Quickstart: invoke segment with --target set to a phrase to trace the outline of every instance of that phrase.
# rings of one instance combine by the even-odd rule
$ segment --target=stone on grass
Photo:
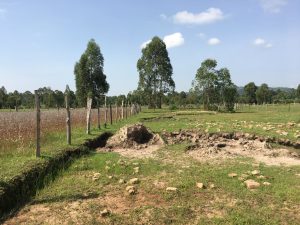
[[[228,177],[234,178],[232,177],[237,177],[237,174],[235,173],[230,173],[229,172]]]
[[[258,170],[254,170],[250,173],[253,175],[257,175],[260,174],[260,171]]]
[[[215,187],[215,184],[212,183],[208,186],[212,189],[216,188]]]
[[[263,182],[263,185],[268,186],[270,186],[272,184],[268,182]]]
[[[196,186],[200,189],[204,189],[205,188],[204,184],[199,182],[199,184],[197,181]]]
[[[133,178],[129,180],[129,183],[132,184],[138,184],[140,182],[138,178]]]
[[[127,192],[131,195],[135,194],[136,190],[134,186],[127,186],[126,189]]]
[[[101,216],[104,217],[109,215],[110,213],[110,211],[106,209],[105,209],[101,211],[100,212]]]
[[[100,175],[102,174],[99,173],[94,173],[92,180],[95,181],[100,179]]]
[[[258,179],[266,179],[266,177],[262,175],[257,176]]]
[[[118,183],[121,184],[125,183],[125,180],[123,179],[119,179]]]
[[[175,192],[177,191],[177,188],[175,187],[168,187],[167,186],[166,191]]]
[[[250,189],[255,189],[259,187],[260,187],[260,183],[257,182],[251,179],[247,180],[243,182],[245,183],[247,188]]]
[[[133,170],[134,168],[134,173],[139,173],[139,167],[134,167]]]

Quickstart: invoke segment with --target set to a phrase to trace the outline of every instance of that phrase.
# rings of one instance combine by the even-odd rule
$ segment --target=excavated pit
[[[300,152],[296,149],[299,144],[299,142],[292,143],[291,141],[285,141],[268,138],[260,137],[253,134],[241,133],[214,133],[216,134],[201,133],[197,131],[180,131],[178,132],[170,132],[172,133],[164,132],[162,135],[168,144],[176,144],[184,142],[187,142],[191,144],[186,148],[186,153],[199,161],[212,162],[223,160],[230,158],[245,157],[252,158],[258,162],[264,163],[267,165],[283,165],[287,166],[300,165]],[[277,144],[283,143],[290,147],[280,146],[273,147],[275,142]]]

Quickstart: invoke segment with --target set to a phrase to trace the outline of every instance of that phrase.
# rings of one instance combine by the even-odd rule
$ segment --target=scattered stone
[[[288,132],[285,132],[285,131],[281,133],[281,135],[286,136],[288,135]]]
[[[140,182],[138,178],[133,178],[129,180],[129,183],[132,184],[138,184]]]
[[[139,167],[134,167],[133,170],[134,168],[134,173],[139,173]]]
[[[123,160],[121,159],[119,159],[117,163],[120,165],[125,165],[127,163]]]
[[[110,213],[110,211],[106,209],[105,209],[101,211],[100,212],[101,216],[104,217],[109,215]]]
[[[136,190],[134,186],[127,186],[126,189],[127,192],[131,195],[135,194],[136,192]]]
[[[250,173],[253,175],[257,175],[260,174],[260,171],[258,170],[254,170]]]
[[[212,189],[214,189],[216,187],[215,184],[212,183],[208,186]]]
[[[166,191],[176,192],[177,190],[177,188],[175,187],[168,187],[167,186]]]
[[[203,183],[198,183],[197,181],[196,186],[200,189],[204,189],[205,187]]]
[[[258,179],[266,179],[266,177],[262,175],[257,176]]]
[[[272,184],[268,182],[263,182],[263,185],[268,186],[270,186]]]
[[[94,173],[92,180],[95,181],[100,179],[101,174],[99,173]]]
[[[259,187],[260,187],[260,183],[257,182],[251,179],[247,180],[243,182],[245,183],[247,188],[250,189],[255,189]]]
[[[237,175],[236,173],[229,173],[228,176],[229,177],[233,178],[238,176]]]
[[[105,169],[108,170],[111,168],[109,166],[105,166]]]
[[[125,180],[123,179],[119,179],[118,183],[120,184],[124,184],[125,182]]]
[[[108,179],[112,179],[114,177],[110,175],[109,177],[108,175]]]
[[[132,165],[137,166],[140,164],[137,162],[133,162]]]
[[[294,174],[299,177],[300,177],[300,174]]]

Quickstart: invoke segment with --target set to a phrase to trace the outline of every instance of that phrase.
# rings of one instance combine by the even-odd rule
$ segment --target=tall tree
[[[163,95],[170,92],[174,91],[175,87],[175,83],[172,78],[173,70],[165,43],[158,37],[156,35],[146,47],[142,49],[142,54],[141,58],[137,61],[137,69],[139,73],[139,79],[138,90],[142,91],[149,97],[148,104],[149,107],[156,107],[161,108],[162,100]]]
[[[7,91],[3,85],[0,89],[0,108],[2,108],[6,107],[7,95]]]
[[[95,41],[93,38],[88,43],[87,47],[85,51],[81,56],[79,61],[75,65],[74,70],[76,85],[76,94],[79,105],[84,106],[86,105],[87,99],[89,97],[93,99],[93,103],[95,104],[102,94],[107,93],[109,89],[109,85],[106,80],[106,76],[103,71],[104,61],[103,55],[101,53],[99,45]]]
[[[264,83],[265,84],[263,84],[257,89],[256,94],[256,99],[258,104],[264,104],[270,102],[270,91],[268,85]]]
[[[256,101],[256,95],[257,87],[254,82],[251,82],[247,84],[244,87],[244,95],[246,96],[246,100],[248,104],[254,104],[258,103]]]

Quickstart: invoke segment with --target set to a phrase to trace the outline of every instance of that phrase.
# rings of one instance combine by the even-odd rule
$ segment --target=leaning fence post
[[[112,126],[113,121],[112,123],[112,105],[110,103],[110,123]]]
[[[91,118],[91,112],[92,102],[92,98],[89,98],[88,96],[87,101],[87,111],[86,124],[87,122],[86,133],[89,134],[90,134]]]
[[[118,104],[116,102],[116,117],[115,121],[117,124],[118,120]]]
[[[106,129],[107,126],[107,104],[106,100],[107,100],[105,95],[105,109],[104,107],[105,113],[105,122],[104,125]]]
[[[121,114],[122,121],[124,118],[124,101],[122,99],[122,107],[121,112],[122,116]]]
[[[36,157],[40,157],[40,101],[39,96],[37,91],[35,91],[35,97],[36,113]]]
[[[69,98],[68,94],[66,94],[65,97],[66,111],[67,115],[65,116],[67,116],[66,121],[66,128],[67,142],[70,146],[71,144],[71,120],[70,113]]]
[[[99,104],[97,107],[97,125],[98,129],[101,129],[100,122],[100,113]]]

